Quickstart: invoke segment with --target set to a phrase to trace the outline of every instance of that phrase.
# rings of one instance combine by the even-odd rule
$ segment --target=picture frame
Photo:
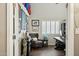
[[[39,20],[32,20],[32,26],[39,26]]]

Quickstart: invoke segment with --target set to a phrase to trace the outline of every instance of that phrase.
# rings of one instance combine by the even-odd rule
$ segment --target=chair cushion
[[[42,43],[42,41],[35,41],[35,43]]]
[[[32,37],[33,41],[37,41],[37,38],[33,38]]]

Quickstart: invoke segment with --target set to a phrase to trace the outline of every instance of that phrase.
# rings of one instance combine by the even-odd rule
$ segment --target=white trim
[[[13,4],[7,4],[7,56],[13,56],[13,41],[12,37],[13,33]]]
[[[15,51],[14,49],[15,56],[19,56],[19,16],[18,12],[19,14],[18,9],[18,4],[16,2],[15,7],[15,19],[14,17],[15,21],[15,31],[16,39],[14,41],[14,47]]]
[[[68,31],[66,42],[66,55],[69,56],[74,56],[74,4],[72,2],[70,5],[69,3],[68,10],[68,22],[67,20],[68,24],[67,27],[68,25],[67,29],[68,27],[67,31]]]

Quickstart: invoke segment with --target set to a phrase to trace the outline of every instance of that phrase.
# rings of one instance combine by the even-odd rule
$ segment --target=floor
[[[64,56],[65,52],[62,50],[58,50],[54,49],[54,46],[49,46],[49,47],[37,48],[33,48],[32,51],[31,55],[34,56]]]

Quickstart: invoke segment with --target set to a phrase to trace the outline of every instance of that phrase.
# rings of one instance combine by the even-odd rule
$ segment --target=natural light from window
[[[51,21],[42,21],[42,34],[59,34],[60,30],[60,25],[59,21],[53,21],[49,20]]]

